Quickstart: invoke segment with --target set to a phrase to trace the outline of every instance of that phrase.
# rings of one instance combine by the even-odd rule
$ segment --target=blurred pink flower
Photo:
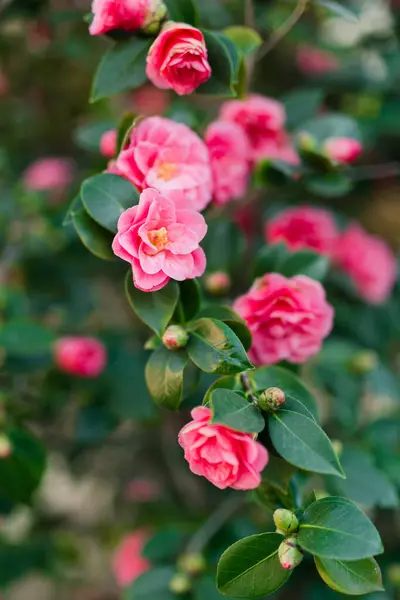
[[[136,113],[145,116],[161,115],[165,113],[168,107],[170,99],[169,91],[165,90],[162,90],[150,84],[145,84],[145,85],[134,91],[132,95],[133,108]]]
[[[23,181],[26,188],[32,191],[64,191],[71,183],[75,175],[75,164],[71,159],[55,157],[45,157],[37,160],[28,166],[23,175]]]
[[[298,66],[300,70],[309,75],[318,75],[334,71],[340,67],[340,63],[336,56],[332,52],[325,51],[309,45],[299,45],[297,49],[297,53],[296,57]]]
[[[63,371],[69,374],[89,378],[94,378],[100,375],[106,366],[107,360],[107,356],[106,349],[102,342],[94,338],[88,337],[71,337],[59,338],[55,345],[54,352],[54,359],[58,367]]]
[[[93,20],[89,28],[90,35],[101,35],[113,30],[123,30],[133,32],[150,24],[157,13],[158,9],[162,2],[158,0],[93,0],[92,5]]]
[[[116,153],[117,149],[117,141],[118,135],[117,130],[113,129],[105,132],[102,136],[100,140],[100,151],[103,156],[110,159],[114,157]]]
[[[151,567],[151,563],[146,559],[142,557],[142,551],[149,537],[147,530],[140,529],[135,531],[123,539],[121,543],[118,547],[114,555],[112,562],[112,567],[115,579],[120,587],[127,587],[137,578]]]
[[[363,150],[363,146],[358,140],[345,137],[339,137],[337,138],[329,138],[324,144],[324,149],[328,156],[333,160],[340,163],[352,163],[359,157]]]
[[[131,481],[127,486],[125,492],[126,498],[134,502],[141,503],[146,503],[156,499],[160,497],[161,491],[161,486],[158,482],[148,479],[142,479],[138,478]]]

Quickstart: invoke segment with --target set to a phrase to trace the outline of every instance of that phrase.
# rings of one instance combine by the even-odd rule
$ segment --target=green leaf
[[[151,561],[153,564],[165,561],[170,561],[177,558],[181,552],[185,541],[188,537],[181,530],[169,525],[158,530],[145,545],[141,553],[143,557]]]
[[[263,159],[256,165],[255,172],[255,179],[256,185],[261,187],[282,186],[288,185],[293,181],[295,174],[299,174],[299,167],[277,159]]]
[[[122,600],[174,600],[175,597],[173,593],[168,590],[169,583],[175,574],[175,567],[166,566],[164,567],[156,567],[151,569],[138,577],[129,587],[125,588],[122,594]]]
[[[101,139],[103,134],[115,128],[115,123],[110,120],[106,121],[99,121],[82,125],[74,131],[74,142],[81,148],[94,152],[99,152]]]
[[[138,203],[139,199],[139,193],[132,183],[120,176],[108,173],[102,173],[84,181],[81,190],[82,201],[88,214],[100,225],[115,234],[117,230],[117,223],[120,216],[125,210],[132,207]]]
[[[304,179],[305,188],[315,195],[327,198],[332,198],[341,197],[349,193],[353,188],[353,183],[349,177],[344,173],[340,171],[317,175],[312,175]]]
[[[62,225],[65,226],[73,222],[73,217],[76,212],[83,208],[82,202],[80,194],[77,194],[73,199],[70,204],[65,215]]]
[[[260,412],[252,403],[230,390],[216,389],[211,395],[209,404],[213,411],[212,423],[226,425],[226,426],[239,431],[251,433],[259,433],[264,429],[265,425],[264,419]]]
[[[197,27],[199,19],[198,11],[194,0],[165,0],[165,4],[167,5],[170,21],[171,20],[182,23],[186,23],[193,26]]]
[[[134,37],[126,41],[117,42],[103,57],[100,63],[94,78],[90,101],[95,102],[103,98],[128,90],[134,89],[146,82],[146,58],[151,45],[153,41],[146,38]]]
[[[329,268],[329,258],[308,250],[303,250],[290,255],[279,265],[279,273],[280,273],[287,277],[292,277],[296,275],[305,275],[315,280],[323,280],[327,273]]]
[[[125,146],[125,145],[129,140],[129,136],[137,121],[138,120],[132,112],[126,112],[123,116],[118,125],[117,132],[117,155]]]
[[[262,39],[258,32],[253,29],[249,27],[243,26],[231,26],[223,30],[223,34],[233,41],[242,53],[245,56],[253,54],[260,46],[262,43]]]
[[[0,347],[9,355],[15,357],[32,357],[50,354],[51,350],[56,338],[54,333],[42,325],[33,323],[29,321],[16,320],[7,322],[0,326]]]
[[[160,346],[152,354],[146,366],[145,373],[146,381],[149,392],[157,405],[172,410],[178,410],[182,400],[184,370],[187,364],[188,360],[187,354],[184,350],[176,351],[167,350],[164,346]]]
[[[187,348],[191,360],[202,370],[208,373],[221,374],[230,374],[242,372],[253,368],[252,364],[249,361],[245,349],[236,334],[226,325],[223,322],[212,319],[202,318],[192,324],[191,331],[191,336]]]
[[[278,549],[284,537],[276,533],[264,533],[245,538],[230,546],[222,555],[217,568],[217,588],[222,594],[231,596],[235,598],[258,598],[277,591],[289,578],[291,573],[281,567],[278,556]]]
[[[208,56],[208,61],[212,70],[211,78],[196,90],[198,94],[204,94],[228,97],[236,97],[235,86],[237,82],[240,60],[238,51],[235,45],[229,38],[220,33],[202,30],[207,48]]]
[[[112,251],[112,246],[113,236],[107,231],[90,218],[86,211],[82,208],[72,215],[73,223],[76,231],[84,246],[93,254],[99,258],[106,260],[113,260],[115,257]]]
[[[245,323],[236,319],[229,320],[224,320],[224,323],[229,326],[232,331],[234,332],[241,342],[246,351],[248,351],[252,344],[252,336],[250,331]]]
[[[268,421],[268,429],[273,445],[282,457],[290,463],[304,470],[320,473],[342,475],[340,464],[336,454],[328,437],[315,421],[303,414],[286,409],[282,409],[270,415]]]
[[[32,539],[32,534],[29,534],[29,541],[25,541],[21,543],[12,543],[4,541],[0,543],[0,589],[2,590],[8,587],[12,583],[27,577],[30,572],[43,572],[48,574],[51,568],[56,550],[48,539],[44,538]]]
[[[286,245],[282,242],[272,245],[264,246],[256,256],[254,276],[256,277],[260,277],[268,273],[275,272],[279,272],[279,267],[289,254],[289,252]]]
[[[156,292],[143,292],[134,287],[131,272],[128,272],[125,282],[125,289],[127,297],[132,308],[139,318],[155,332],[161,338],[174,313],[179,297],[179,289],[178,285],[175,281],[171,281],[163,288]]]
[[[331,0],[316,0],[317,4],[329,10],[333,15],[354,23],[358,23],[359,21],[358,17],[349,9],[338,2]]]
[[[16,429],[11,429],[4,432],[11,445],[11,454],[7,457],[0,458],[0,500],[25,503],[30,501],[32,495],[39,485],[45,470],[46,464],[46,457],[45,450],[35,437],[28,431]]]
[[[207,256],[207,272],[224,271],[235,271],[241,263],[246,246],[245,238],[236,225],[227,219],[215,219],[209,221],[207,235],[202,244],[204,250]]]
[[[315,564],[320,575],[324,582],[331,588],[340,593],[350,595],[360,595],[378,591],[384,591],[381,573],[379,566],[373,558],[368,558],[356,561],[343,561],[318,557],[316,555],[315,560]]]
[[[303,123],[313,118],[318,112],[322,104],[324,96],[324,91],[320,89],[304,88],[296,89],[284,95],[281,99],[281,101],[285,106],[287,118],[286,125],[287,129],[291,130],[298,127]]]
[[[190,279],[179,283],[180,299],[180,303],[185,321],[187,322],[196,317],[200,309],[201,303],[201,290],[200,285],[197,279]]]
[[[301,547],[307,551],[320,557],[350,561],[368,558],[383,552],[382,543],[378,532],[367,516],[351,501],[343,498],[335,497],[328,497],[318,501],[309,506],[304,513],[298,535],[298,541]]]
[[[194,582],[194,600],[223,600],[227,596],[222,596],[219,592],[216,587],[215,578],[210,575],[204,575],[201,579]]]

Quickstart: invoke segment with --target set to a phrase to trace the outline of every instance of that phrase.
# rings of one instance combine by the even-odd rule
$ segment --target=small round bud
[[[279,409],[285,402],[285,395],[281,388],[273,387],[266,390],[259,396],[258,401],[259,406],[262,410],[271,411],[275,411]]]
[[[167,6],[162,2],[157,1],[154,9],[149,15],[145,23],[142,28],[143,32],[150,35],[155,35],[159,33],[162,23],[166,16],[167,12]]]
[[[169,583],[169,587],[170,591],[178,595],[182,595],[188,593],[191,589],[191,583],[190,579],[186,574],[182,573],[176,573],[172,578]]]
[[[370,372],[376,368],[378,362],[377,357],[375,353],[371,351],[361,351],[355,355],[353,359],[350,361],[349,366],[352,372],[359,375],[362,375]]]
[[[162,338],[163,343],[165,347],[169,350],[178,350],[186,346],[189,340],[189,336],[186,330],[182,327],[178,325],[170,325],[166,330]]]
[[[11,455],[12,451],[12,445],[8,437],[4,434],[0,434],[0,459],[8,458]]]
[[[282,567],[287,570],[292,570],[300,564],[303,559],[303,554],[297,545],[297,541],[295,537],[290,537],[283,541],[279,547],[278,552],[279,559]]]
[[[305,132],[301,132],[298,139],[299,139],[299,146],[301,150],[310,151],[316,151],[317,149],[317,142],[315,138],[309,134]]]
[[[229,275],[225,272],[221,271],[216,272],[212,273],[205,278],[205,287],[208,292],[213,295],[222,295],[226,294],[229,290],[231,285],[231,279]]]
[[[392,563],[388,568],[386,572],[388,580],[397,588],[400,588],[400,564],[398,563]]]
[[[205,559],[203,555],[199,553],[189,554],[183,555],[179,558],[178,563],[178,568],[189,575],[195,576],[205,571],[206,567],[207,567]]]
[[[341,441],[339,440],[332,440],[332,446],[337,456],[340,457],[343,451],[343,445]]]
[[[273,515],[273,519],[276,526],[279,531],[285,535],[293,533],[297,531],[299,526],[298,520],[295,514],[289,510],[285,509],[277,509]]]

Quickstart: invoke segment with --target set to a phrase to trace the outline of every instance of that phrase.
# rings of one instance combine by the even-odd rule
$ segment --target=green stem
[[[244,390],[247,394],[247,397],[254,403],[252,404],[258,405],[258,400],[253,391],[250,380],[247,374],[247,373],[244,372],[240,374],[240,379],[242,386]]]

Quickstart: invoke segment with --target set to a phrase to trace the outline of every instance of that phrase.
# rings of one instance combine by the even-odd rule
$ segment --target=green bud
[[[332,445],[335,452],[339,459],[343,451],[343,445],[341,441],[339,440],[332,440]]]
[[[376,368],[378,361],[377,357],[375,353],[371,351],[361,351],[355,355],[353,359],[349,363],[350,370],[355,374],[362,375],[370,372]]]
[[[278,530],[285,535],[293,533],[297,531],[299,526],[299,522],[295,514],[289,510],[285,509],[277,509],[273,515],[274,522]]]
[[[400,564],[398,563],[394,563],[389,566],[386,573],[388,579],[396,588],[400,588]]]
[[[301,132],[298,139],[299,139],[299,146],[301,150],[310,151],[316,151],[317,149],[317,142],[315,138],[308,133],[306,132]]]
[[[278,550],[278,554],[281,566],[287,570],[292,570],[296,567],[302,562],[303,558],[303,554],[298,546],[296,537],[289,537],[281,543]]]
[[[182,327],[178,325],[170,325],[166,330],[162,338],[163,343],[165,347],[169,350],[178,350],[186,346],[189,339],[189,335],[186,330]]]
[[[146,20],[142,27],[142,31],[147,34],[152,35],[157,35],[160,30],[167,13],[167,8],[165,4],[159,0],[153,0],[153,5],[150,10]]]
[[[262,410],[273,412],[277,411],[285,402],[285,395],[283,391],[279,388],[275,387],[271,387],[266,390],[259,396],[258,400],[258,404]]]
[[[172,578],[169,583],[169,590],[174,593],[178,595],[183,595],[187,593],[191,590],[191,583],[190,579],[186,574],[182,573],[176,573]]]
[[[199,553],[191,554],[182,555],[178,560],[178,568],[189,575],[197,575],[205,571],[206,567],[207,567],[205,559],[203,555]]]

